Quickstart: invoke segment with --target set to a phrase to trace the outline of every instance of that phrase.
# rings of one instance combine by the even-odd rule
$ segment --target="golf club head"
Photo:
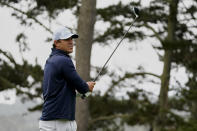
[[[134,6],[133,11],[137,19],[139,16],[139,10],[136,6],[135,8]]]

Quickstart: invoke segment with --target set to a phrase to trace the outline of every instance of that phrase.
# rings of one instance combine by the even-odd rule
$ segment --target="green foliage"
[[[4,56],[4,60],[3,57],[0,60],[0,91],[15,89],[17,94],[17,95],[21,95],[23,100],[25,100],[37,98],[41,97],[41,84],[43,75],[43,71],[40,65],[36,64],[37,65],[32,65],[30,64],[25,60],[24,59],[22,64],[17,63],[14,59],[11,54],[8,54],[8,53],[1,50],[0,51],[0,55]],[[33,80],[29,80],[30,77]],[[34,93],[32,93],[32,90],[34,90]]]
[[[30,8],[29,9],[27,12],[27,14],[28,18],[35,17],[41,14],[45,11],[50,15],[48,16],[55,18],[60,11],[61,13],[61,11],[66,9],[70,9],[74,7],[76,7],[77,3],[79,3],[78,0],[54,0],[56,1],[52,0],[24,0],[26,1],[25,2],[36,3],[36,7]],[[4,4],[1,3],[14,4],[21,4],[19,3],[24,2],[23,0],[0,0],[1,4],[4,5]],[[27,5],[30,7],[31,5],[32,4]]]
[[[37,8],[39,9],[46,10],[49,14],[51,16],[53,15],[54,16],[58,14],[61,10],[70,9],[76,6],[78,2],[78,0],[54,0],[56,1],[52,0],[38,0],[34,1],[37,3]]]
[[[127,30],[124,28],[130,26],[132,18],[133,20],[134,18],[134,13],[132,12],[132,8],[134,5],[138,5],[141,3],[137,2],[138,3],[132,2],[126,5],[123,5],[120,1],[117,5],[113,5],[105,8],[97,9],[98,19],[99,20],[110,23],[110,27],[108,27],[104,33],[97,36],[94,41],[96,42],[103,43],[107,43],[107,41],[117,39],[122,37],[120,36],[123,36],[125,30]],[[141,31],[137,31],[133,32],[128,32],[128,33],[125,38],[128,38],[129,42],[130,41],[138,39],[142,39],[145,37],[143,36]],[[119,11],[116,10],[118,9]]]
[[[22,0],[0,0],[3,2],[13,3],[17,3],[21,1]]]
[[[16,38],[16,42],[19,43],[19,48],[20,52],[23,52],[27,50],[30,50],[26,41],[27,40],[27,36],[23,33],[21,33],[17,35]]]
[[[173,52],[172,62],[178,65],[184,66],[189,72],[188,74],[196,72],[196,39],[189,39],[191,38],[186,37],[187,35],[192,36],[196,38],[197,36],[191,29],[184,21],[177,21],[176,26],[175,37],[176,41],[170,42],[166,39],[167,37],[166,33],[168,32],[168,20],[169,12],[165,8],[169,5],[169,1],[165,0],[160,0],[156,1],[152,1],[149,7],[144,8],[140,8],[141,13],[140,17],[136,23],[135,22],[135,27],[139,28],[144,27],[154,33],[150,35],[149,33],[137,30],[126,36],[130,41],[144,39],[148,36],[156,38],[160,41],[161,46],[154,48],[161,50],[172,50]],[[95,106],[93,101],[91,104],[94,107],[90,108],[93,112],[91,116],[95,114],[97,115],[109,117],[109,119],[100,119],[99,125],[104,127],[108,125],[101,125],[107,121],[110,126],[109,120],[110,121],[114,120],[114,115],[120,113],[121,115],[117,115],[117,117],[122,119],[122,120],[130,125],[141,124],[149,124],[152,128],[153,122],[157,118],[159,105],[157,103],[153,104],[147,99],[147,106],[143,100],[142,104],[138,96],[141,92],[131,93],[129,100],[136,102],[131,103],[127,100],[122,100],[126,103],[123,111],[114,108],[122,107],[121,102],[115,98],[113,99],[117,102],[112,101],[119,107],[115,107],[109,102],[113,97],[109,94],[115,95],[114,92],[117,92],[117,87],[122,88],[122,83],[129,79],[135,79],[136,73],[134,76],[125,74],[118,79],[112,80],[112,84],[110,88],[104,97],[106,99],[100,100],[101,104],[97,99],[96,103],[100,103],[97,105],[105,105],[101,107],[103,108]],[[108,43],[107,41],[121,38],[123,33],[131,22],[131,19],[134,17],[131,10],[133,4],[132,2],[128,4],[124,5],[121,2],[116,5],[113,5],[102,9],[98,9],[98,20],[101,20],[105,22],[110,23],[110,25],[103,34],[96,37],[95,41],[98,42]],[[193,112],[192,115],[194,115],[194,111],[197,110],[195,102],[196,98],[196,91],[191,88],[186,88],[186,86],[193,87],[197,87],[194,83],[196,83],[196,77],[193,77],[193,79],[188,81],[184,88],[178,93],[178,99],[173,97],[169,102],[169,111],[165,112],[165,124],[166,128],[162,130],[170,131],[175,130],[178,128],[182,128],[189,123],[182,117],[171,112],[170,109],[173,109],[181,111],[188,111],[189,106],[189,112]],[[190,8],[186,11],[180,15],[192,14]],[[140,6],[141,2],[135,4]],[[186,96],[192,98],[187,100]],[[107,114],[103,114],[104,110]],[[146,77],[141,78],[146,80]],[[109,111],[112,114],[108,115]],[[152,26],[147,26],[146,24],[150,25]],[[140,106],[141,108],[137,108]],[[192,11],[196,12],[195,10]],[[124,114],[128,116],[123,115]]]
[[[180,126],[181,127],[178,127],[177,131],[196,131],[197,129],[197,121],[195,120],[191,120],[189,121],[185,124]]]
[[[114,126],[119,123],[122,128],[124,123],[126,123],[131,126],[136,124],[141,125],[150,124],[151,126],[155,116],[158,112],[158,108],[157,104],[151,103],[146,94],[147,93],[142,90],[138,90],[138,89],[133,92],[128,92],[127,94],[129,98],[127,99],[121,98],[123,99],[118,99],[113,96],[107,95],[103,97],[98,94],[94,96],[91,96],[89,100],[90,104],[90,113],[91,117],[90,126],[90,130],[93,130],[98,128],[101,127],[104,129],[110,127],[110,126]]]

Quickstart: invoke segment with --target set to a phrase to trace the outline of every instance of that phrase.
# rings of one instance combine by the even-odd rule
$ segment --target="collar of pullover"
[[[54,48],[51,49],[52,51],[50,55],[50,57],[57,54],[64,55],[69,57],[69,55],[65,52],[62,50]]]

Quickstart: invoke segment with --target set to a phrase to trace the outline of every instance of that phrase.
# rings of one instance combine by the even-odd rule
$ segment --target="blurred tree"
[[[76,65],[77,71],[82,78],[87,81],[90,81],[90,67],[91,51],[93,42],[94,30],[94,26],[96,19],[96,0],[82,0],[81,3],[82,4],[79,11],[78,30],[79,37],[76,42],[76,50],[75,54],[76,60]],[[88,125],[87,123],[89,119],[88,99],[83,100],[80,98],[78,98],[77,101],[76,117],[78,125],[78,130],[81,131],[87,131]]]
[[[195,70],[194,68],[196,64],[196,42],[197,34],[195,33],[197,25],[193,25],[195,22],[195,14],[197,10],[196,6],[197,2],[192,0],[193,4],[189,8],[185,8],[183,1],[171,0],[160,0],[156,1],[151,1],[149,6],[142,8],[142,1],[137,2],[133,2],[123,5],[120,1],[117,5],[113,5],[102,9],[98,9],[98,19],[110,23],[110,25],[106,31],[100,35],[97,36],[95,40],[97,42],[101,42],[109,44],[110,40],[114,39],[118,39],[122,37],[123,32],[130,24],[130,18],[132,18],[131,7],[135,5],[141,7],[140,18],[135,26],[140,28],[132,31],[127,35],[128,41],[137,40],[146,40],[147,37],[151,37],[157,40],[156,44],[152,44],[154,49],[157,51],[160,58],[164,65],[162,74],[160,75],[142,71],[139,73],[132,73],[126,72],[125,75],[118,78],[113,76],[112,78],[116,79],[112,84],[111,88],[106,92],[105,101],[113,99],[115,101],[116,98],[112,97],[117,93],[117,87],[124,87],[129,85],[120,84],[127,81],[132,78],[136,78],[138,76],[142,76],[144,80],[148,76],[154,76],[160,79],[160,92],[157,104],[157,106],[153,106],[155,111],[152,117],[148,116],[153,119],[150,120],[143,119],[141,123],[141,119],[147,116],[142,113],[141,110],[136,107],[135,109],[139,111],[137,116],[131,118],[136,121],[132,121],[128,121],[128,124],[133,125],[133,122],[136,124],[142,123],[150,125],[150,130],[158,131],[169,130],[175,130],[179,127],[181,131],[181,125],[186,129],[185,125],[188,125],[184,118],[181,117],[171,110],[175,109],[179,108],[168,104],[169,97],[168,96],[169,91],[173,91],[177,91],[177,88],[174,90],[170,82],[170,74],[171,70],[178,70],[180,66],[185,68],[189,71],[188,73],[189,81],[182,89],[178,89],[185,93],[184,97],[179,96],[178,100],[180,104],[183,98],[185,103],[186,104],[179,106],[180,111],[187,111],[183,109],[191,107],[191,110],[188,112],[193,112],[196,108],[195,100],[196,94],[192,93],[195,86],[196,80]],[[109,122],[113,123],[116,118],[125,117],[129,117],[133,115],[133,113],[126,111],[119,111],[111,105],[110,104],[106,104],[111,109],[105,108],[106,112],[112,110],[111,114],[105,114],[104,117],[99,118],[95,118],[95,120],[103,120],[96,124],[98,124],[99,127],[102,122],[103,126],[109,127]],[[186,101],[186,97],[191,98],[192,95],[192,101]],[[144,107],[145,105],[141,103],[140,107]],[[154,109],[150,109],[146,113],[150,112]],[[113,102],[118,105],[116,102],[121,103],[122,101]],[[150,99],[149,105],[152,106],[151,101]],[[191,117],[196,116],[192,113]],[[155,83],[153,78],[151,82]],[[133,87],[137,85],[130,85]],[[184,105],[188,105],[185,108]],[[194,129],[196,126],[194,124]],[[160,43],[160,46],[157,44]],[[94,116],[93,114],[90,116]],[[137,117],[138,119],[134,119]],[[113,108],[115,111],[114,113]]]
[[[0,59],[0,91],[15,89],[18,96],[19,95],[20,95],[23,101],[31,99],[29,100],[31,100],[35,98],[41,98],[41,90],[40,85],[42,81],[43,71],[40,65],[38,65],[37,61],[35,65],[30,64],[25,60],[24,59],[22,64],[17,63],[14,59],[12,55],[7,52],[3,51],[0,48],[0,53],[2,57]]]

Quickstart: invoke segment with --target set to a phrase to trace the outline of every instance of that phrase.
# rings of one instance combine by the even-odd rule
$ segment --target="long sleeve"
[[[83,94],[89,91],[89,89],[87,83],[83,80],[82,79],[78,74],[76,71],[75,66],[74,68],[74,64],[73,64],[71,59],[63,59],[65,60],[60,63],[62,63],[61,67],[63,71],[63,74],[66,80],[73,85],[76,90],[80,93]]]

